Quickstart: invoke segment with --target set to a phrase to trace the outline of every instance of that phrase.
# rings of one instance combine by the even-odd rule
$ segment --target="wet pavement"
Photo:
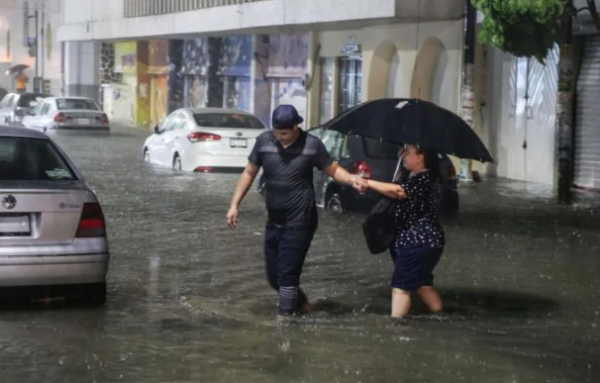
[[[101,308],[69,307],[58,304],[0,310],[0,382],[261,382],[483,382],[487,383],[600,382],[600,210],[594,207],[595,196],[583,196],[575,207],[557,207],[546,189],[523,184],[491,181],[461,188],[463,207],[459,218],[446,223],[448,247],[435,276],[447,309],[444,316],[428,316],[421,305],[415,304],[413,317],[399,323],[388,318],[391,262],[387,255],[369,255],[360,230],[361,216],[321,216],[321,223],[309,255],[302,282],[317,311],[289,326],[278,327],[274,320],[276,297],[265,282],[260,243],[266,217],[261,198],[253,189],[243,204],[238,230],[227,230],[224,218],[237,175],[184,174],[142,163],[141,148],[146,132],[117,130],[109,135],[93,136],[72,135],[56,139],[78,165],[102,201],[108,221],[112,255],[107,306]]]

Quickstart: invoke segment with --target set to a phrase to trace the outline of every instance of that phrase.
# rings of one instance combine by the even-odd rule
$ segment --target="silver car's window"
[[[29,94],[22,94],[18,101],[18,106],[21,107],[26,107],[24,108],[31,107],[31,102],[40,103],[46,97],[48,97],[48,95],[40,94],[31,94],[27,93]]]
[[[12,107],[14,102],[17,97],[16,95],[12,95],[10,96],[9,96],[4,107],[9,108],[11,108]]]
[[[50,104],[47,100],[43,105],[41,111],[40,110],[40,115],[44,115],[48,114],[50,108]]]
[[[10,137],[0,137],[0,181],[23,181],[27,180],[40,181],[52,181],[75,180],[76,176],[70,168],[64,159],[49,140],[32,138]]]
[[[199,113],[193,115],[196,124],[201,127],[214,128],[225,128],[248,129],[266,129],[262,123],[258,118],[244,114],[230,113]]]
[[[59,110],[91,110],[98,111],[99,109],[95,102],[91,100],[81,99],[57,99],[56,102]]]
[[[8,107],[9,103],[9,100],[11,100],[13,96],[12,94],[8,94],[6,95],[5,95],[0,103],[0,108],[4,108]]]
[[[40,115],[41,110],[44,104],[42,103],[40,103],[32,109],[32,115]]]

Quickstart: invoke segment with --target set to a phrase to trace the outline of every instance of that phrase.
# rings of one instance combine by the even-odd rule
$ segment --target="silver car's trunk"
[[[76,234],[84,202],[95,202],[95,196],[83,185],[77,181],[2,181],[0,185],[0,246],[64,245],[72,243]]]
[[[79,110],[76,109],[72,110],[60,110],[66,117],[70,125],[84,126],[89,125],[96,125],[100,124],[103,112],[99,111],[87,110]]]

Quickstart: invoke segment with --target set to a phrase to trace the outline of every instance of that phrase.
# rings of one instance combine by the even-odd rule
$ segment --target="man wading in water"
[[[298,313],[308,313],[311,308],[306,295],[299,287],[301,273],[305,259],[318,224],[318,219],[313,182],[313,167],[322,170],[338,182],[351,185],[360,192],[367,190],[367,182],[363,178],[349,173],[333,161],[322,142],[317,138],[301,130],[298,125],[302,123],[303,119],[292,105],[281,105],[273,111],[272,120],[273,130],[261,134],[257,139],[249,158],[249,162],[241,176],[232,198],[231,205],[227,215],[227,222],[230,228],[236,228],[238,221],[238,208],[261,167],[264,173],[268,216],[264,241],[264,249],[267,277],[270,285],[279,292],[278,311],[280,316],[288,316]]]

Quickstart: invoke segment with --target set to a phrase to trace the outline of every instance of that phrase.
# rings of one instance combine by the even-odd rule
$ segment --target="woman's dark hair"
[[[439,153],[433,150],[417,148],[417,154],[424,154],[424,162],[425,168],[427,168],[430,172],[434,179],[442,183],[442,177],[440,163]]]
[[[433,150],[420,148],[421,147],[416,146],[416,153],[424,156],[424,164],[425,168],[429,170],[432,175],[433,175],[432,180],[435,181],[443,182],[440,163],[439,153]],[[410,175],[410,171],[401,164],[400,169],[400,175],[399,180],[403,181]]]

